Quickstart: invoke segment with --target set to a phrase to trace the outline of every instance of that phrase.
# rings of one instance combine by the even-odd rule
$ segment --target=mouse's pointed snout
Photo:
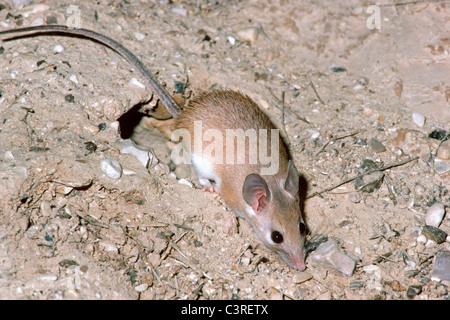
[[[303,271],[306,269],[306,265],[303,257],[300,257],[296,256],[292,258],[291,257],[290,262],[291,266],[299,271]]]

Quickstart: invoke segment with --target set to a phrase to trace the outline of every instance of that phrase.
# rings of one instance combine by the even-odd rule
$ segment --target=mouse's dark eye
[[[273,231],[271,235],[271,237],[272,241],[278,244],[282,243],[283,241],[283,236],[280,232],[276,231]]]
[[[299,222],[299,223],[298,227],[301,234],[304,234],[306,230],[306,226],[303,222]]]

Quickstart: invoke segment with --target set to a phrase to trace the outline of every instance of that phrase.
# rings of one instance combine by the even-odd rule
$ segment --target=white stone
[[[140,41],[144,39],[145,37],[145,35],[139,32],[135,32],[134,35],[136,39]]]
[[[442,221],[444,217],[445,213],[445,208],[443,204],[441,203],[436,203],[434,204],[428,208],[425,219],[426,224],[438,228]]]
[[[121,177],[122,173],[122,167],[118,161],[113,159],[105,159],[101,161],[100,166],[102,171],[109,177],[113,179],[118,179]]]
[[[64,47],[63,46],[58,44],[58,46],[57,44],[54,48],[54,52],[57,53],[61,53],[64,49]]]
[[[137,286],[133,289],[136,289],[134,290],[138,292],[142,292],[146,290],[147,290],[148,286],[148,284],[146,283],[142,283],[144,284],[141,284]]]
[[[129,139],[119,139],[118,142],[121,146],[121,153],[124,154],[131,154],[135,156],[138,160],[145,168],[149,168],[152,167],[158,162],[156,157],[153,152],[137,145],[131,140]]]
[[[230,36],[229,37],[228,35],[227,40],[231,45],[235,45],[236,43],[236,39],[234,37]]]
[[[44,23],[44,22],[43,18],[39,17],[35,19],[31,22],[30,26],[36,26],[43,25]]]
[[[130,81],[130,84],[137,86],[143,89],[145,89],[145,85],[137,80],[136,78],[132,78]]]
[[[257,28],[255,28],[251,27],[253,28],[249,28],[242,30],[238,31],[238,33],[237,33],[240,38],[251,43],[254,43],[258,38],[259,33]]]
[[[427,237],[426,239],[425,235],[421,234],[422,235],[418,236],[417,241],[418,244],[425,244],[427,241]]]
[[[170,11],[173,13],[183,16],[187,16],[187,10],[183,8],[174,8]]]
[[[193,188],[193,187],[192,183],[187,180],[183,178],[179,180],[178,183],[181,184],[186,185],[192,188]]]
[[[39,280],[44,281],[56,281],[58,277],[56,276],[58,275],[52,274],[45,274],[47,275],[43,275],[39,277]]]
[[[423,127],[425,123],[425,117],[421,114],[416,112],[412,114],[412,119],[415,124],[420,127]]]
[[[79,83],[77,78],[76,75],[72,74],[69,79],[70,80],[76,84],[78,84]]]

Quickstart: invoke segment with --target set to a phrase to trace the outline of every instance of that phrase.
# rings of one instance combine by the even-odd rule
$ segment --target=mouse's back
[[[190,146],[192,162],[200,183],[208,190],[218,191],[226,202],[238,216],[247,220],[265,245],[277,253],[291,266],[300,270],[304,270],[304,225],[299,206],[298,187],[299,175],[290,158],[287,148],[278,131],[269,119],[249,97],[235,91],[214,91],[201,96],[189,104],[176,121],[176,128],[187,129],[191,137]],[[275,171],[263,173],[268,166],[275,164]],[[200,148],[196,148],[197,139],[202,139]],[[239,132],[244,134],[243,138],[236,137]]]

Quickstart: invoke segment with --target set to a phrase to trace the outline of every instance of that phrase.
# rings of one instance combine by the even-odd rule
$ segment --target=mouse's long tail
[[[119,54],[138,70],[144,78],[146,82],[156,95],[162,102],[162,103],[175,119],[182,111],[169,94],[159,83],[152,74],[145,66],[132,52],[116,41],[104,35],[90,30],[84,29],[71,28],[61,25],[44,25],[42,26],[37,26],[13,29],[0,31],[0,36],[7,34],[18,33],[25,33],[22,36],[52,34],[69,35],[75,35],[96,41],[106,46],[115,51]],[[20,38],[20,35],[13,38]]]

